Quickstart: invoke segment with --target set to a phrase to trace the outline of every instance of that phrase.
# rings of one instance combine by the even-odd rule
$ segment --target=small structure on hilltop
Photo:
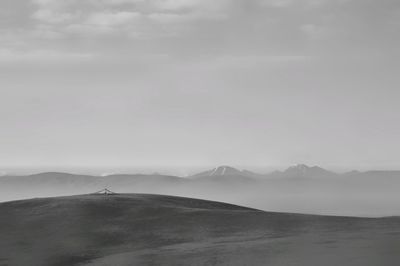
[[[117,193],[111,191],[106,188],[104,189],[103,189],[92,194],[107,195],[116,195]]]

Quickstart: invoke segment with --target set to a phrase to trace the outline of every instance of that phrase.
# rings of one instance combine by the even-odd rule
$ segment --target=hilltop
[[[321,216],[266,212],[225,203],[188,198],[157,195],[133,194],[97,195],[93,194],[67,197],[45,198],[0,203],[0,265],[41,265],[45,266],[102,265],[124,266],[135,265],[270,265],[278,266],[289,265],[350,265],[355,266],[396,265],[400,258],[397,248],[400,242],[396,234],[400,229],[400,221],[396,218],[373,219]]]

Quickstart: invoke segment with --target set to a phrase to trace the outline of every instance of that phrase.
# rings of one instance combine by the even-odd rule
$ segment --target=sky
[[[400,1],[394,0],[109,0],[1,0],[0,6],[0,169],[67,169],[102,168],[111,170],[140,168],[153,169],[175,169],[183,172],[222,164],[254,169],[273,169],[299,163],[322,166],[334,170],[400,169],[399,155],[400,147],[400,74]]]

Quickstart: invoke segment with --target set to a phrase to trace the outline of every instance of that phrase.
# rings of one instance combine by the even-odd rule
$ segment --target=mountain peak
[[[224,166],[219,166],[215,168],[210,171],[209,176],[227,175],[237,174],[241,174],[243,172],[239,170],[230,166],[222,165]]]
[[[317,166],[313,166],[311,167],[307,165],[303,164],[298,164],[293,166],[292,166],[285,170],[284,174],[291,176],[308,177],[315,177],[322,176],[331,175],[334,173]]]
[[[244,172],[233,167],[225,165],[221,165],[223,166],[219,166],[207,171],[194,175],[195,176],[217,176],[236,175],[247,175]]]
[[[294,170],[305,171],[311,168],[313,168],[309,166],[304,164],[295,164],[297,165],[290,166],[286,171],[290,170]]]

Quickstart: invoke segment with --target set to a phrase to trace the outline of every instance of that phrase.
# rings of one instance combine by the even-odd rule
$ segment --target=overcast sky
[[[394,0],[95,0],[0,0],[0,167],[4,169],[26,167],[49,169],[75,167],[133,168],[137,167],[186,169],[224,164],[240,167],[267,168],[303,163],[335,169],[400,169],[400,62],[400,1]]]

